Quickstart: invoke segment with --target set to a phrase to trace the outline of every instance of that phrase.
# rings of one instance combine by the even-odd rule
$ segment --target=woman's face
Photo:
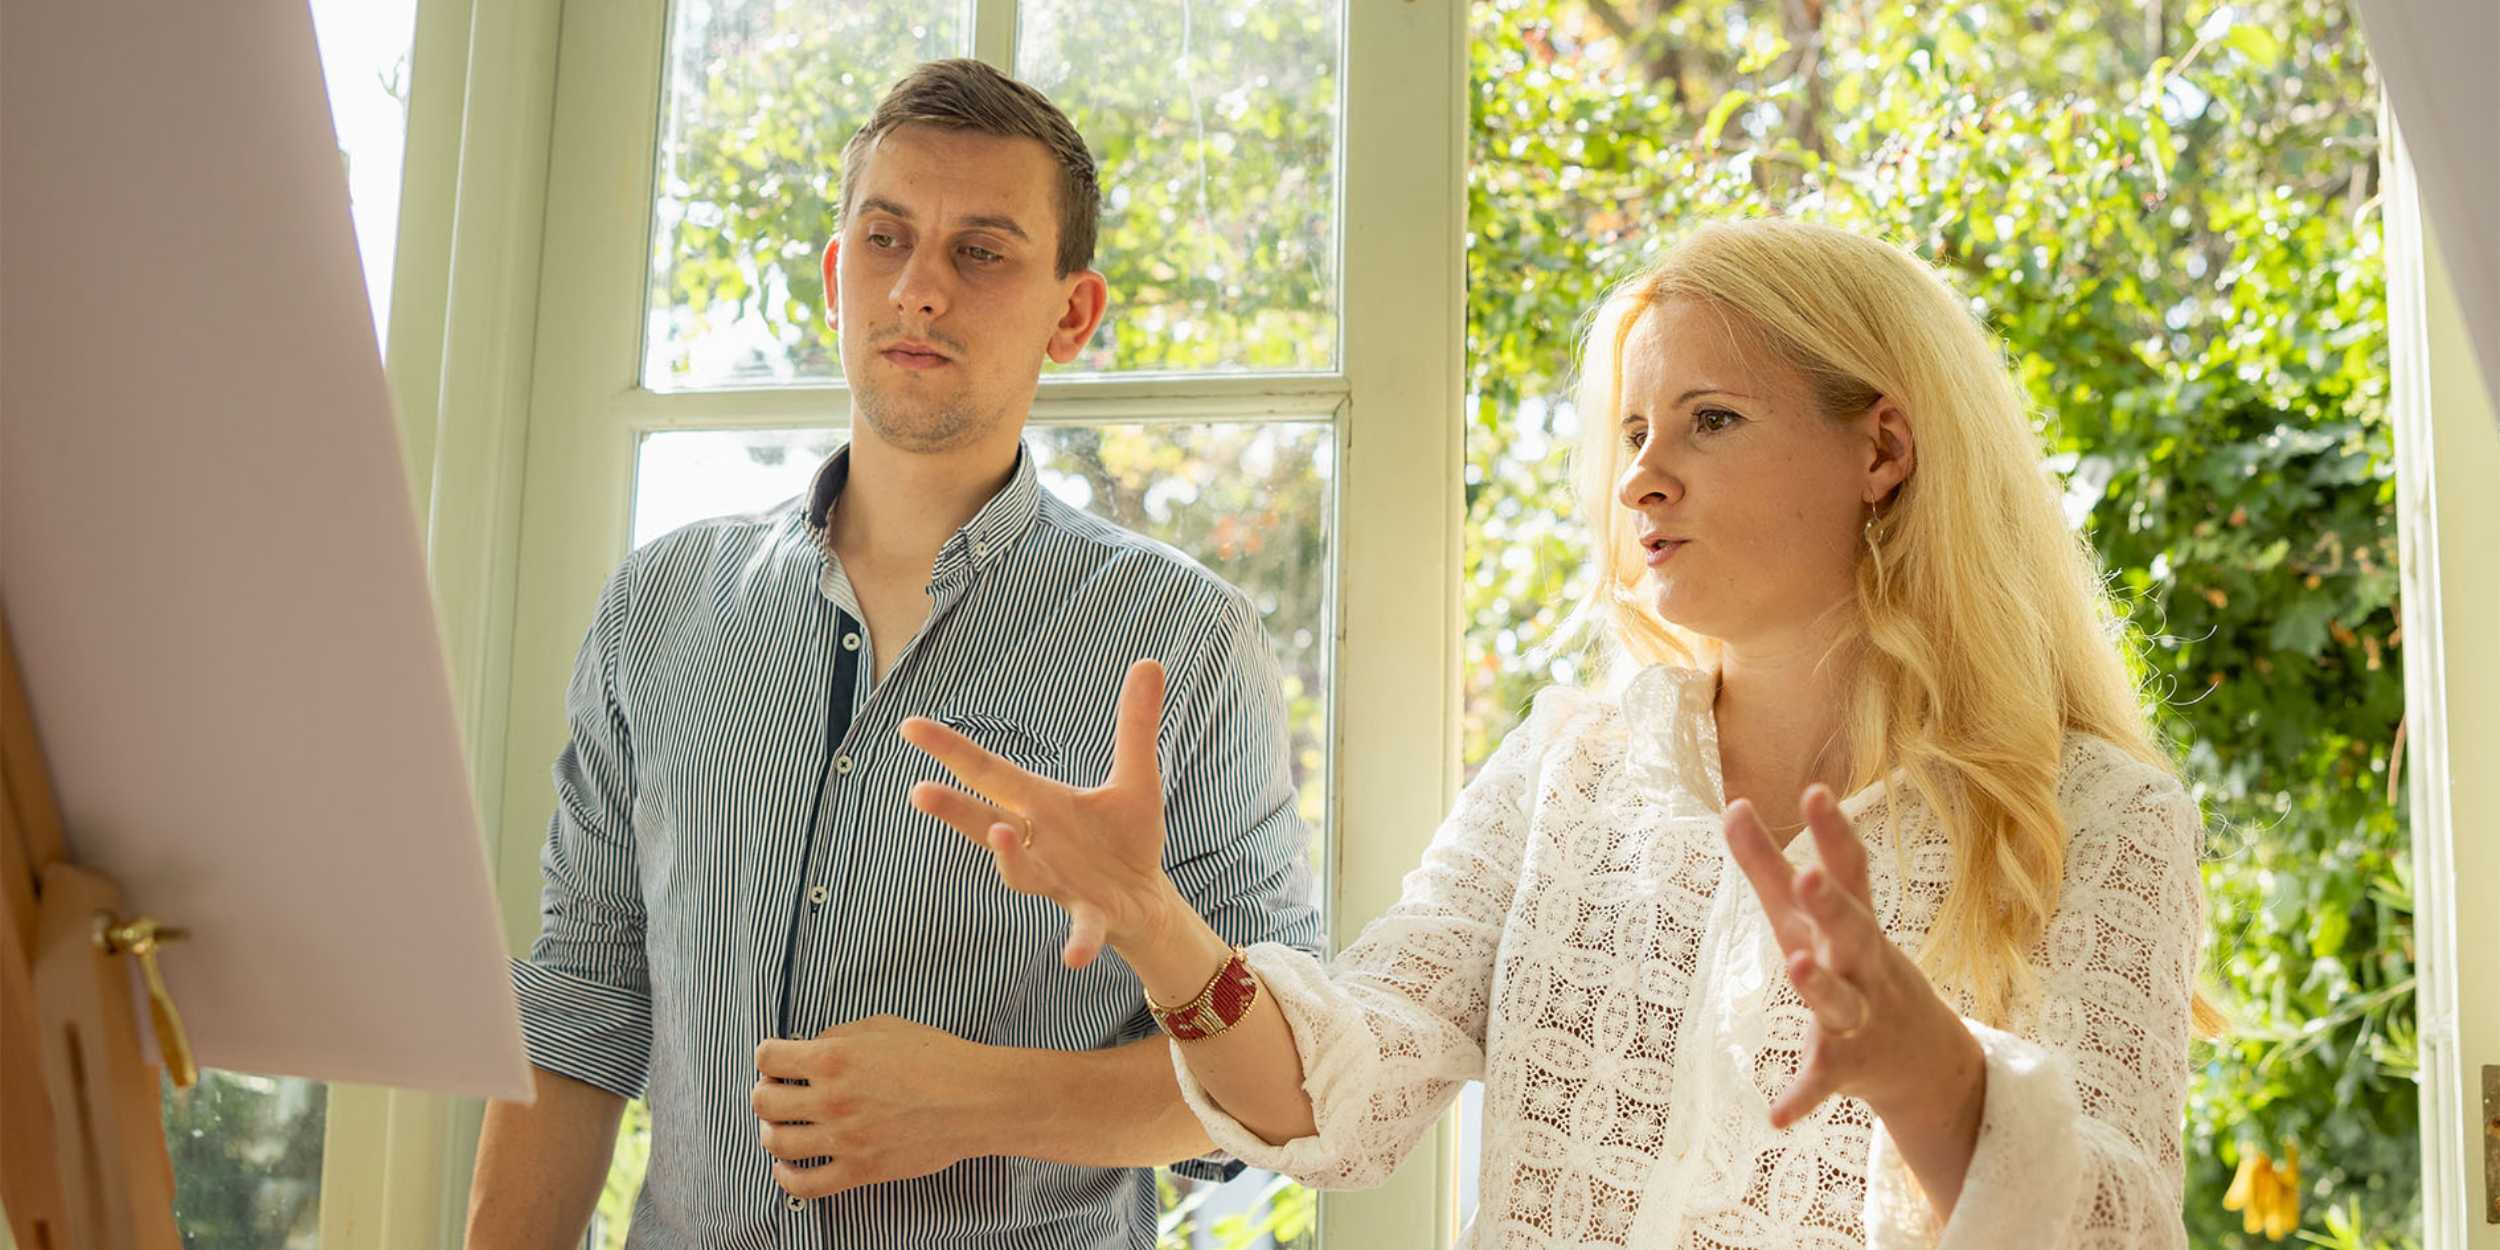
[[[1904,456],[1908,432],[1897,408],[1884,400],[1844,420],[1819,412],[1806,376],[1767,351],[1744,343],[1731,330],[1731,318],[1711,306],[1677,300],[1642,313],[1623,346],[1621,434],[1630,457],[1618,481],[1617,499],[1630,510],[1655,610],[1674,625],[1743,649],[1815,632],[1821,613],[1849,596],[1870,500],[1883,498],[1906,474],[1906,463],[1880,453],[1886,431],[1897,426]]]

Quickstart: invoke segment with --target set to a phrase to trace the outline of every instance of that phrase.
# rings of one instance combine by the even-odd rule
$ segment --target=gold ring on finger
[[[1826,1029],[1827,1035],[1836,1040],[1847,1040],[1854,1037],[1863,1031],[1871,1021],[1871,1006],[1861,994],[1859,998],[1860,1010],[1857,1021],[1845,1030]]]

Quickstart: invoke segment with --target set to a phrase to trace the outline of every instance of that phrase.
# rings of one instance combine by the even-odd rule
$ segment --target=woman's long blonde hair
[[[1979,1018],[2004,1023],[2029,984],[2027,959],[2060,901],[2067,837],[2056,800],[2066,731],[2089,732],[2166,771],[2176,767],[2156,741],[2095,552],[2067,527],[2024,403],[1997,342],[1931,268],[1898,248],[1842,231],[1785,219],[1703,226],[1609,296],[1587,328],[1578,403],[1583,439],[1575,462],[1583,514],[1593,528],[1600,569],[1582,612],[1603,646],[1628,665],[1714,663],[1716,644],[1660,619],[1638,586],[1643,572],[1630,514],[1614,497],[1628,451],[1617,434],[1623,344],[1642,315],[1670,301],[1693,300],[1723,312],[1732,330],[1803,372],[1825,414],[1839,420],[1887,396],[1907,413],[1915,442],[1916,470],[1874,516],[1855,578],[1857,683],[1844,714],[1852,792],[1897,769],[1941,821],[1954,848],[1954,881],[1916,958],[1940,986],[1962,989]],[[2218,1019],[2200,996],[2199,1024]]]

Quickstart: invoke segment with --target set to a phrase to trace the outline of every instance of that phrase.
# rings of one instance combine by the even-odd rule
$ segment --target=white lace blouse
[[[2193,981],[2203,923],[2196,807],[2174,779],[2095,737],[2069,735],[2059,797],[2071,837],[2059,910],[2033,957],[2039,984],[2011,1032],[1969,1022],[1987,1057],[1987,1090],[1976,1152],[1950,1222],[1937,1222],[1914,1178],[1862,1101],[1833,1098],[1786,1132],[1770,1128],[1767,1108],[1799,1069],[1809,1013],[1788,983],[1769,923],[1723,846],[1713,673],[1659,667],[1641,674],[1618,700],[1550,691],[1470,785],[1393,907],[1329,965],[1273,943],[1250,947],[1250,962],[1289,1019],[1300,1051],[1318,1133],[1271,1147],[1212,1104],[1174,1048],[1182,1090],[1221,1149],[1324,1189],[1377,1185],[1402,1161],[1469,1079],[1486,1083],[1479,1205],[1460,1247],[1642,1246],[1673,1250],[1837,1250],[1842,1247],[2061,1250],[2183,1246],[2181,1140]],[[1948,885],[1951,861],[1939,827],[1912,795],[1876,783],[1842,803],[1867,839],[1874,909],[1894,942],[1914,952]],[[1813,857],[1812,838],[1795,838],[1786,855],[1800,865]],[[1881,840],[1888,816],[1899,830],[1898,857]]]

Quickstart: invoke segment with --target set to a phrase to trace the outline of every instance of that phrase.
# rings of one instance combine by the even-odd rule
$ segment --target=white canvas
[[[499,924],[361,271],[308,14],[301,0],[9,2],[0,52],[0,584],[75,859],[117,880],[132,906],[192,932],[162,962],[202,1064],[226,1069],[510,1097],[529,1088]]]

